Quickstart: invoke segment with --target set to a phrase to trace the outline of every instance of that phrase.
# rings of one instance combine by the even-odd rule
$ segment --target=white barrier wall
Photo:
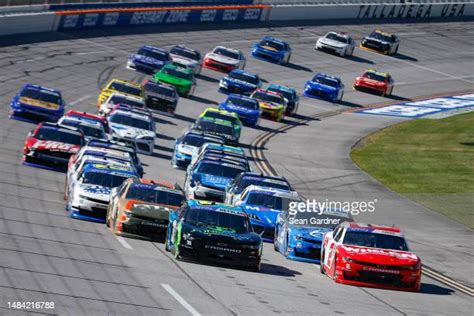
[[[33,13],[21,15],[20,14],[1,16],[0,19],[0,36],[5,35],[31,33],[53,31],[57,30],[54,23],[56,14],[47,12],[49,13]]]
[[[411,19],[424,20],[432,18],[443,18],[447,19],[455,17],[474,16],[474,3],[458,3],[440,4],[362,4],[358,5],[352,4],[345,5],[341,4],[337,5],[284,5],[272,7],[267,17],[267,21],[313,20],[359,19],[368,22],[368,20],[382,20],[387,21],[393,19]]]

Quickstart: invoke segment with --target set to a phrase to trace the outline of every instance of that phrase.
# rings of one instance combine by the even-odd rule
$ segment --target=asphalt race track
[[[298,114],[279,124],[264,120],[259,129],[244,128],[241,143],[247,150],[260,134],[285,126],[295,127],[274,135],[261,151],[277,173],[287,176],[305,197],[350,200],[378,200],[376,211],[370,215],[360,215],[357,220],[400,225],[415,251],[429,267],[472,287],[472,231],[387,190],[353,165],[349,157],[350,148],[359,138],[400,119],[346,113],[317,120],[310,119],[315,114],[373,104],[392,100],[351,90],[352,80],[367,67],[390,72],[396,80],[393,101],[435,94],[446,94],[473,89],[472,49],[474,40],[474,24],[470,22],[384,25],[384,29],[396,32],[402,40],[399,55],[390,57],[356,49],[354,58],[345,59],[313,50],[317,36],[334,29],[349,32],[358,40],[376,26],[329,26],[285,27],[272,25],[241,30],[204,30],[111,36],[83,39],[68,34],[63,40],[11,46],[0,48],[0,96],[1,102],[0,137],[0,314],[15,314],[6,303],[16,301],[53,301],[56,309],[31,311],[38,314],[101,315],[180,315],[192,313],[219,315],[237,314],[360,315],[470,315],[473,309],[472,297],[424,275],[421,294],[338,285],[320,274],[318,265],[290,261],[274,251],[272,245],[265,244],[262,272],[256,273],[223,266],[213,266],[173,260],[165,251],[162,243],[116,238],[104,225],[70,219],[64,209],[63,192],[65,174],[21,165],[22,145],[27,133],[33,128],[33,124],[7,119],[10,99],[25,82],[36,83],[61,90],[70,108],[95,111],[99,89],[111,78],[142,80],[146,75],[125,69],[126,56],[145,44],[167,47],[180,43],[199,49],[204,53],[219,44],[241,49],[248,55],[252,43],[266,34],[288,39],[293,49],[292,64],[286,67],[248,58],[246,70],[258,73],[267,81],[287,84],[301,89],[316,70],[340,76],[346,85],[344,100],[340,105],[302,97]],[[154,156],[142,156],[147,177],[183,183],[184,173],[169,166],[174,141],[203,110],[224,100],[225,96],[217,92],[218,81],[223,75],[204,69],[198,80],[197,95],[189,99],[180,98],[176,117],[157,116],[157,137]]]

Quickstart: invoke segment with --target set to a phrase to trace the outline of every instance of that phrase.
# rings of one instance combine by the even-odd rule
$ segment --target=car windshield
[[[163,72],[168,75],[191,81],[192,81],[192,73],[186,72],[176,68],[175,68],[168,67],[163,69]]]
[[[286,181],[282,180],[270,179],[264,178],[248,177],[244,177],[240,182],[238,186],[238,193],[242,192],[245,188],[251,185],[254,185],[267,187],[285,190],[290,190],[289,184]]]
[[[257,91],[253,96],[253,97],[262,101],[265,101],[273,103],[281,104],[283,103],[281,98],[280,95],[278,95]]]
[[[386,77],[383,76],[372,72],[366,72],[363,76],[363,77],[374,80],[382,82],[384,82],[386,81]]]
[[[278,210],[288,210],[290,202],[297,201],[292,199],[280,197],[273,195],[265,193],[255,192],[250,192],[246,201],[247,205],[263,207]]]
[[[259,107],[257,101],[255,100],[251,100],[240,98],[233,97],[229,97],[226,103],[230,105],[234,105],[237,106],[242,107],[253,110],[258,110]]]
[[[329,86],[338,88],[336,87],[340,86],[339,85],[337,81],[333,79],[325,78],[326,77],[315,76],[312,81],[318,83]]]
[[[196,226],[210,226],[223,228],[232,232],[237,233],[247,233],[251,231],[249,221],[247,217],[235,214],[229,213],[231,212],[208,210],[195,208],[191,208],[186,212],[185,223]]]
[[[79,134],[51,128],[42,127],[35,133],[34,137],[39,140],[46,140],[53,141],[70,144],[77,145],[83,145],[83,139]]]
[[[321,213],[311,212],[298,212],[294,215],[289,215],[290,226],[297,226],[325,228],[334,229],[338,225],[346,221],[352,221],[352,218],[349,212],[343,212],[339,212],[339,214],[335,214],[335,212],[325,212]]]
[[[118,95],[115,95],[111,96],[108,102],[108,103],[116,105],[120,104],[129,105],[133,107],[142,108],[145,106],[143,102],[136,101],[126,97]]]
[[[258,77],[249,74],[238,72],[232,72],[227,76],[230,78],[239,80],[243,81],[256,85],[258,84]]]
[[[237,123],[237,118],[231,115],[224,114],[216,111],[207,111],[205,115],[205,117],[214,118],[223,120],[231,122],[234,125],[238,124]]]
[[[163,95],[170,97],[175,97],[175,93],[174,89],[169,87],[150,82],[149,82],[145,84],[144,89],[151,92]]]
[[[181,47],[175,46],[170,51],[170,53],[176,55],[188,58],[196,61],[200,60],[200,55],[198,52],[189,50]]]
[[[162,61],[166,61],[170,60],[169,56],[166,52],[162,52],[157,50],[153,50],[148,48],[142,48],[138,51],[138,55],[142,55],[148,57],[149,57]]]
[[[117,187],[123,183],[127,178],[126,176],[111,174],[106,173],[102,172],[97,172],[91,171],[85,173],[82,178],[82,184],[89,184],[101,186],[106,187],[113,188]]]
[[[102,128],[93,126],[88,124],[84,124],[80,122],[76,121],[68,120],[63,120],[61,124],[64,125],[75,127],[82,131],[83,132],[85,136],[95,138],[104,139],[106,138],[104,130]]]
[[[180,207],[185,200],[184,196],[181,194],[167,190],[162,190],[158,187],[139,185],[131,185],[126,195],[126,199],[133,199],[153,203],[175,206]]]
[[[232,126],[230,125],[226,125],[217,123],[213,121],[199,120],[197,124],[197,129],[208,132],[215,133],[234,136],[234,130]]]
[[[277,88],[271,87],[270,87],[266,90],[282,94],[286,99],[291,100],[295,98],[295,93],[291,91],[285,90],[281,90]]]
[[[392,37],[389,35],[378,32],[372,32],[369,37],[377,39],[383,41],[388,42],[392,42]]]
[[[239,54],[236,52],[230,51],[226,49],[222,48],[217,48],[212,52],[216,54],[225,56],[230,58],[239,60]]]
[[[152,130],[152,125],[149,121],[137,118],[130,116],[119,114],[115,114],[111,116],[110,121],[113,123],[124,125],[146,130]]]
[[[60,104],[61,99],[59,95],[45,90],[40,90],[27,88],[23,90],[22,90],[20,94],[20,97],[24,97],[42,101],[56,104]]]
[[[110,84],[109,89],[122,92],[126,94],[129,94],[137,96],[141,96],[141,91],[139,88],[129,85],[119,82],[118,82],[115,81]]]
[[[239,174],[244,171],[244,169],[240,167],[236,166],[224,165],[213,163],[202,162],[201,164],[200,162],[197,172],[221,177],[230,178],[234,178]]]
[[[273,41],[266,40],[262,40],[260,43],[261,46],[267,46],[276,49],[278,51],[280,51],[284,49],[284,46],[280,43]]]
[[[403,237],[370,232],[352,231],[347,231],[342,244],[349,245],[387,249],[404,251],[408,251],[408,247]]]
[[[348,41],[349,40],[345,37],[339,35],[335,33],[328,33],[326,37],[328,39],[334,40],[343,43],[347,43]]]
[[[216,138],[212,138],[188,134],[183,138],[182,143],[182,144],[196,147],[201,147],[203,144],[212,142],[213,143],[223,143],[223,140]]]

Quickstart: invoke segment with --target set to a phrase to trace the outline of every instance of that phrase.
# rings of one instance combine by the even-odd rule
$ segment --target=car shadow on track
[[[156,123],[163,124],[168,124],[176,126],[176,124],[174,122],[167,120],[164,119],[159,117],[154,116],[153,118]]]
[[[397,53],[397,54],[391,56],[394,58],[401,60],[416,62],[418,62],[418,59],[414,57],[409,56],[401,53]]]
[[[299,65],[293,63],[289,63],[282,66],[295,70],[300,71],[313,72],[313,70],[307,67]]]
[[[214,105],[218,105],[219,103],[213,100],[208,99],[201,97],[195,96],[197,95],[193,95],[189,97],[188,98],[188,99],[201,103],[205,104]]]
[[[386,96],[386,98],[397,101],[412,101],[412,99],[396,95],[388,95],[390,96]]]
[[[154,147],[157,150],[173,153],[174,151],[174,149],[168,147],[155,144]]]
[[[343,100],[336,102],[336,104],[349,107],[358,108],[362,108],[365,106],[358,104],[354,103],[349,101]]]
[[[163,154],[161,153],[153,152],[152,156],[156,158],[158,158],[166,160],[170,160],[173,158],[169,155]]]
[[[297,275],[301,275],[301,273],[297,271],[281,266],[275,265],[274,264],[262,263],[260,273],[270,275],[280,276],[287,277],[294,277]]]
[[[170,141],[174,141],[175,139],[175,138],[162,134],[156,133],[156,138]]]
[[[375,64],[374,62],[368,59],[358,56],[352,55],[354,56],[350,56],[346,57],[347,59],[352,61],[354,62],[370,64]]]
[[[193,123],[197,120],[194,118],[193,118],[179,114],[175,114],[174,118],[185,122]]]
[[[247,149],[260,150],[266,150],[266,148],[261,146],[254,146],[250,144],[240,143],[239,142],[239,147]]]
[[[199,79],[209,82],[214,83],[218,83],[219,81],[219,80],[202,74],[200,74],[196,75],[196,78]]]
[[[449,288],[444,287],[433,284],[427,283],[422,283],[420,293],[426,294],[439,295],[452,295],[455,291]]]

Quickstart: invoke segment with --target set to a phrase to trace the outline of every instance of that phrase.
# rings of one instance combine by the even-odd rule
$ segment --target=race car
[[[175,168],[186,168],[191,161],[193,154],[196,154],[201,146],[206,143],[224,144],[225,140],[221,137],[208,134],[201,132],[197,130],[191,130],[185,132],[182,136],[178,138],[175,142],[173,154],[171,161],[172,166]]]
[[[182,191],[174,185],[170,183],[162,181],[155,181],[147,179],[141,179],[129,178],[119,187],[112,190],[110,201],[106,217],[106,224],[115,235],[153,240],[158,239],[162,239],[166,234],[169,222],[169,213],[177,209],[184,204],[185,199]]]
[[[116,110],[108,118],[111,127],[113,132],[113,139],[116,140],[134,144],[136,147],[138,152],[151,155],[153,154],[155,137],[156,133],[155,128],[155,123],[152,117],[132,112],[120,110]]]
[[[339,78],[322,73],[317,73],[311,80],[306,82],[303,93],[307,97],[324,99],[333,102],[339,102],[342,100],[344,93],[344,85],[340,78]]]
[[[144,109],[145,107],[145,103],[143,98],[120,93],[112,93],[99,107],[99,113],[105,116],[110,114],[111,111],[116,108],[117,105],[125,105],[129,106],[133,108]]]
[[[191,125],[191,129],[195,129],[209,134],[219,136],[225,139],[226,144],[233,145],[238,145],[240,136],[236,130],[236,129],[232,123],[228,121],[215,118],[206,117],[202,117],[197,119],[195,123]]]
[[[236,69],[245,69],[245,57],[241,51],[221,46],[217,46],[210,52],[206,54],[204,58],[203,67],[206,68],[221,72],[228,73]]]
[[[298,109],[299,103],[299,97],[295,89],[291,88],[287,86],[283,86],[275,84],[270,84],[267,88],[266,90],[269,91],[279,93],[284,97],[287,105],[286,110],[286,114],[290,115],[292,114],[296,114]]]
[[[170,55],[174,64],[180,65],[187,68],[192,69],[195,76],[201,72],[201,63],[202,65],[201,55],[199,51],[182,45],[176,45],[170,49]]]
[[[275,177],[251,172],[245,172],[238,175],[226,188],[226,194],[225,203],[232,204],[236,199],[240,199],[241,194],[248,186],[253,185],[270,188],[274,188],[289,191],[294,191],[287,179],[279,176]]]
[[[270,36],[266,36],[259,42],[253,45],[251,52],[251,55],[256,58],[281,64],[287,64],[290,62],[291,54],[291,48],[289,44],[284,41]]]
[[[147,45],[140,48],[137,53],[129,56],[127,62],[127,69],[138,70],[147,73],[152,74],[159,70],[165,65],[171,62],[171,58],[169,53],[165,50],[157,47]]]
[[[372,92],[378,93],[382,96],[388,96],[392,95],[393,90],[394,86],[394,81],[391,75],[387,73],[381,72],[374,70],[366,70],[362,75],[357,77],[354,82],[353,88],[356,90]]]
[[[201,160],[209,160],[218,161],[224,163],[234,164],[244,168],[246,172],[247,171],[251,171],[250,165],[248,160],[246,156],[242,156],[238,154],[234,153],[230,153],[224,150],[209,150],[204,153],[198,158],[197,163]]]
[[[10,117],[22,120],[37,122],[42,121],[56,122],[60,117],[64,115],[65,105],[61,93],[57,90],[31,84],[25,84],[20,90],[12,99],[10,105]]]
[[[239,139],[241,134],[242,128],[242,123],[239,118],[237,114],[216,108],[212,108],[211,107],[207,108],[201,113],[199,117],[202,118],[220,119],[221,120],[230,122],[234,128],[236,135],[237,133],[237,135]]]
[[[353,285],[380,288],[413,291],[419,291],[421,284],[422,265],[421,260],[417,255],[409,251],[406,241],[399,228],[391,226],[379,226],[375,225],[345,222],[339,225],[331,232],[325,235],[322,246],[320,272],[326,274],[336,282]]]
[[[400,42],[399,38],[396,35],[379,30],[375,30],[368,36],[363,39],[360,44],[361,48],[373,50],[380,52],[386,55],[393,55],[397,54],[399,48]]]
[[[169,225],[166,236],[165,249],[173,254],[176,259],[186,259],[209,260],[215,262],[246,267],[259,272],[263,246],[260,236],[252,231],[247,214],[240,208],[222,204],[211,204],[192,200],[178,210],[170,212]]]
[[[54,123],[48,123],[44,122],[38,124],[36,128],[28,134],[23,147],[23,162],[27,164],[33,164],[46,167],[56,167],[63,168],[67,166],[70,156],[78,152],[81,147],[86,143],[82,132],[74,128],[68,127],[64,127]]]
[[[219,109],[229,112],[236,113],[243,124],[254,127],[258,126],[259,121],[262,113],[257,100],[252,98],[236,94],[230,94],[224,102],[219,105]]]
[[[274,249],[289,259],[298,261],[314,263],[320,263],[322,241],[325,234],[332,231],[337,225],[346,221],[352,221],[352,217],[350,213],[343,210],[320,210],[316,213],[308,212],[297,212],[293,215],[288,211],[284,211],[278,215],[276,222],[274,242]]]
[[[103,127],[105,132],[107,133],[111,133],[111,131],[110,127],[106,118],[102,116],[93,114],[91,113],[74,110],[70,110],[63,116],[77,118],[83,120],[100,123]]]
[[[262,111],[262,116],[266,116],[273,120],[280,121],[284,118],[284,115],[287,110],[287,105],[285,100],[283,96],[279,93],[274,92],[260,89],[257,89],[250,97],[255,99],[259,102],[259,106]]]
[[[177,105],[179,97],[177,92],[175,86],[166,84],[159,82],[154,82],[150,80],[146,80],[143,84],[144,98],[145,103],[147,108],[163,114],[167,114],[174,115]]]
[[[223,145],[215,143],[204,143],[199,149],[197,152],[193,152],[192,154],[190,166],[194,164],[199,158],[207,152],[210,151],[216,151],[214,150],[225,152],[236,154],[240,155],[242,157],[246,157],[245,152],[241,147],[230,146],[228,145]]]
[[[185,194],[188,199],[198,199],[222,202],[224,201],[226,186],[240,173],[246,171],[246,168],[237,164],[229,162],[224,162],[218,159],[201,159],[188,168],[187,175],[184,187]]]
[[[233,93],[245,95],[250,95],[252,92],[261,87],[261,80],[257,74],[253,74],[243,70],[237,69],[231,71],[227,76],[220,80],[219,85],[218,91],[222,93]]]
[[[139,178],[134,169],[116,165],[92,164],[87,164],[70,179],[67,190],[67,202],[66,209],[72,218],[96,222],[105,223],[110,196],[112,189],[119,186],[128,178]]]
[[[140,85],[134,82],[127,81],[118,79],[111,79],[107,84],[101,91],[99,95],[97,105],[100,110],[100,105],[106,101],[112,93],[118,93],[133,96],[140,98],[143,96],[142,91]]]
[[[288,209],[291,202],[299,202],[300,198],[297,192],[284,190],[273,188],[253,185],[249,185],[241,194],[241,195],[234,199],[232,205],[237,206],[241,206],[249,215],[251,222],[254,231],[261,235],[263,240],[267,242],[273,242],[274,240],[276,219],[279,213]]]
[[[81,131],[84,135],[86,141],[89,141],[93,139],[102,139],[106,140],[110,138],[105,132],[103,125],[98,122],[92,121],[83,120],[79,118],[77,118],[64,116],[56,122],[61,126],[70,127],[74,127]]]
[[[165,66],[153,76],[153,81],[168,84],[175,86],[177,92],[184,97],[188,97],[193,95],[196,86],[196,82],[193,71],[189,69],[181,67],[171,64]]]
[[[352,56],[355,48],[355,42],[352,37],[344,33],[334,32],[329,32],[318,39],[315,45],[315,50],[321,50],[337,54],[343,57],[346,56]]]

